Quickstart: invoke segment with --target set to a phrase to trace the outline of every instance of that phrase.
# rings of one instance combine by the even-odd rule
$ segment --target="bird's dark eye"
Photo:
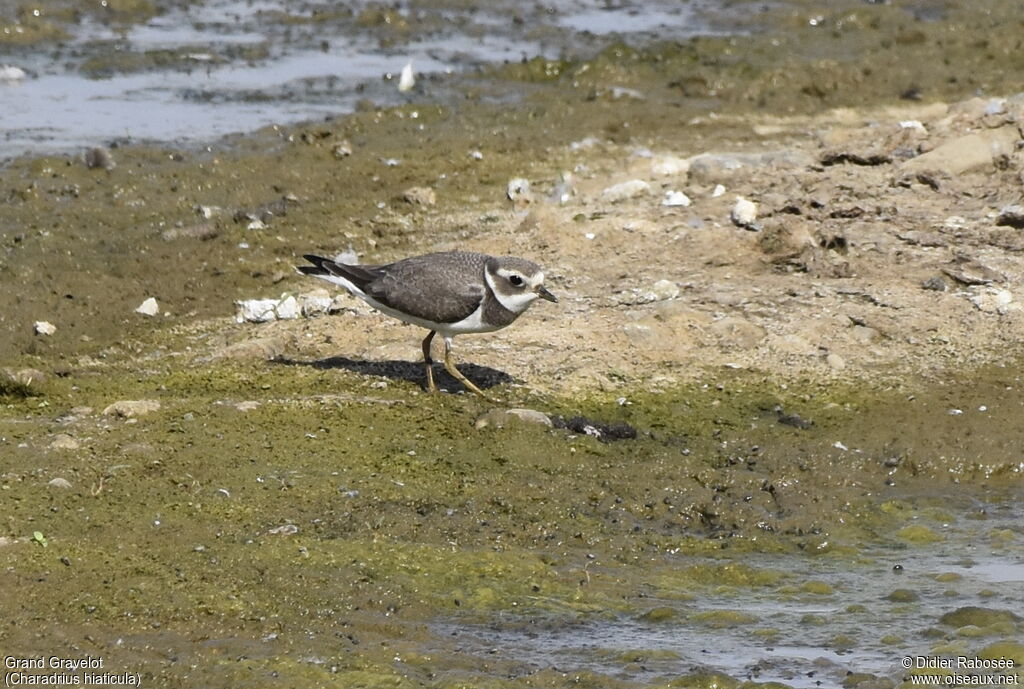
[[[518,275],[513,274],[509,278],[510,283],[515,286],[521,286],[523,283],[523,279]]]

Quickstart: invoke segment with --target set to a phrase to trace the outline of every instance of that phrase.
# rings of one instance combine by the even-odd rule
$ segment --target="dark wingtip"
[[[306,275],[322,275],[329,274],[329,270],[326,264],[332,263],[329,259],[315,255],[307,254],[302,257],[314,265],[308,266],[296,266],[296,270],[300,273]]]

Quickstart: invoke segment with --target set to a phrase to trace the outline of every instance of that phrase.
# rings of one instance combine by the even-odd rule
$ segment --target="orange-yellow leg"
[[[495,400],[486,394],[459,371],[451,360],[451,338],[445,337],[445,350],[444,365],[447,371],[468,389],[488,401],[495,402]]]

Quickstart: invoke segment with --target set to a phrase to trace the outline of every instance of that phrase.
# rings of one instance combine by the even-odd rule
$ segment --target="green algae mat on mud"
[[[490,406],[467,395],[428,396],[411,383],[375,388],[336,370],[235,362],[190,366],[152,357],[144,373],[126,361],[50,382],[39,396],[8,397],[2,422],[5,462],[1,488],[8,533],[3,542],[4,649],[13,656],[99,656],[109,672],[139,674],[148,685],[451,686],[735,686],[718,672],[779,660],[756,673],[782,679],[796,666],[830,679],[853,667],[875,682],[894,675],[883,667],[904,657],[950,653],[1022,659],[1019,578],[1024,547],[1019,503],[1021,384],[1004,370],[981,372],[971,382],[932,393],[900,390],[865,401],[857,390],[813,385],[776,387],[742,373],[715,386],[694,385],[659,394],[532,399],[531,405],[557,417],[576,415],[635,426],[636,439],[613,442],[530,424],[476,430],[473,421]],[[159,403],[125,418],[108,403],[147,396]],[[985,410],[947,424],[950,399]],[[779,405],[811,425],[801,428],[779,422]],[[511,404],[523,393],[503,388]]]

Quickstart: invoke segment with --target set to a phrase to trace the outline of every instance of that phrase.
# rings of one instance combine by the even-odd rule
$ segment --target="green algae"
[[[1003,640],[988,645],[981,649],[977,654],[978,658],[994,660],[1006,658],[1013,660],[1018,667],[1024,666],[1024,643],[1011,640]]]
[[[735,627],[745,627],[758,622],[758,618],[754,615],[738,610],[711,610],[693,614],[690,618],[699,623],[715,629],[721,629]]]
[[[800,590],[807,593],[820,596],[828,596],[834,594],[834,588],[826,582],[818,581],[808,581],[801,585]]]
[[[896,534],[899,538],[913,544],[919,545],[935,543],[944,540],[943,536],[927,526],[914,524],[904,527]]]
[[[421,686],[438,666],[421,658],[410,680],[386,659],[394,655],[411,658],[427,637],[424,626],[437,615],[478,622],[500,614],[571,620],[623,615],[664,626],[683,619],[651,605],[651,598],[678,603],[763,589],[794,595],[828,595],[832,585],[741,560],[752,553],[802,552],[807,537],[797,529],[764,539],[754,520],[744,520],[748,482],[732,476],[752,471],[722,444],[722,425],[703,426],[705,417],[735,418],[735,434],[761,447],[757,460],[779,475],[789,470],[791,430],[769,425],[754,431],[743,420],[760,413],[761,399],[788,394],[735,380],[731,406],[716,405],[679,418],[678,400],[694,398],[690,388],[623,407],[601,394],[582,399],[533,398],[532,403],[551,414],[581,413],[639,426],[638,439],[609,445],[534,425],[475,431],[472,423],[487,406],[471,396],[422,396],[412,384],[372,388],[364,377],[308,367],[226,360],[182,366],[176,357],[147,356],[155,348],[180,352],[207,335],[194,331],[121,343],[131,356],[75,368],[47,382],[42,409],[34,399],[13,399],[5,408],[0,434],[27,447],[10,453],[2,482],[10,531],[27,541],[0,550],[20,575],[9,580],[26,610],[43,611],[49,618],[92,629],[116,626],[137,635],[168,637],[201,631],[232,646],[276,634],[284,648],[295,647],[298,629],[316,630],[312,665],[273,655],[241,667],[184,643],[187,653],[207,664],[207,677],[257,678],[273,672],[298,681],[327,681],[325,672],[375,686],[402,681]],[[898,531],[924,509],[910,501],[880,518],[869,497],[861,505],[838,482],[833,504],[816,491],[802,528],[837,529],[859,540]],[[840,459],[826,460],[833,422],[823,422],[802,439],[820,477],[855,470]],[[696,496],[708,482],[721,486],[718,523],[678,516],[696,514],[671,486],[691,485]],[[711,628],[758,630],[757,617],[729,607],[693,613],[692,622]],[[99,412],[118,399],[159,398],[161,409],[126,421]],[[76,451],[48,451],[49,436],[70,431],[82,444]],[[341,658],[328,641],[339,627],[360,642]],[[860,562],[856,549],[842,546],[814,557]],[[813,416],[843,392],[835,388],[800,411]],[[889,409],[858,401],[865,426]],[[887,471],[861,463],[858,482],[883,479]],[[45,533],[49,548],[26,548],[33,531]],[[811,614],[802,623],[828,629],[835,621]],[[71,481],[71,490],[57,491],[46,484],[57,475]],[[857,646],[854,638],[833,633],[835,648]],[[679,433],[687,433],[688,456],[673,450]],[[985,627],[992,634],[1010,632],[1001,619]],[[706,558],[680,566],[677,558]],[[30,583],[45,577],[45,589]]]

